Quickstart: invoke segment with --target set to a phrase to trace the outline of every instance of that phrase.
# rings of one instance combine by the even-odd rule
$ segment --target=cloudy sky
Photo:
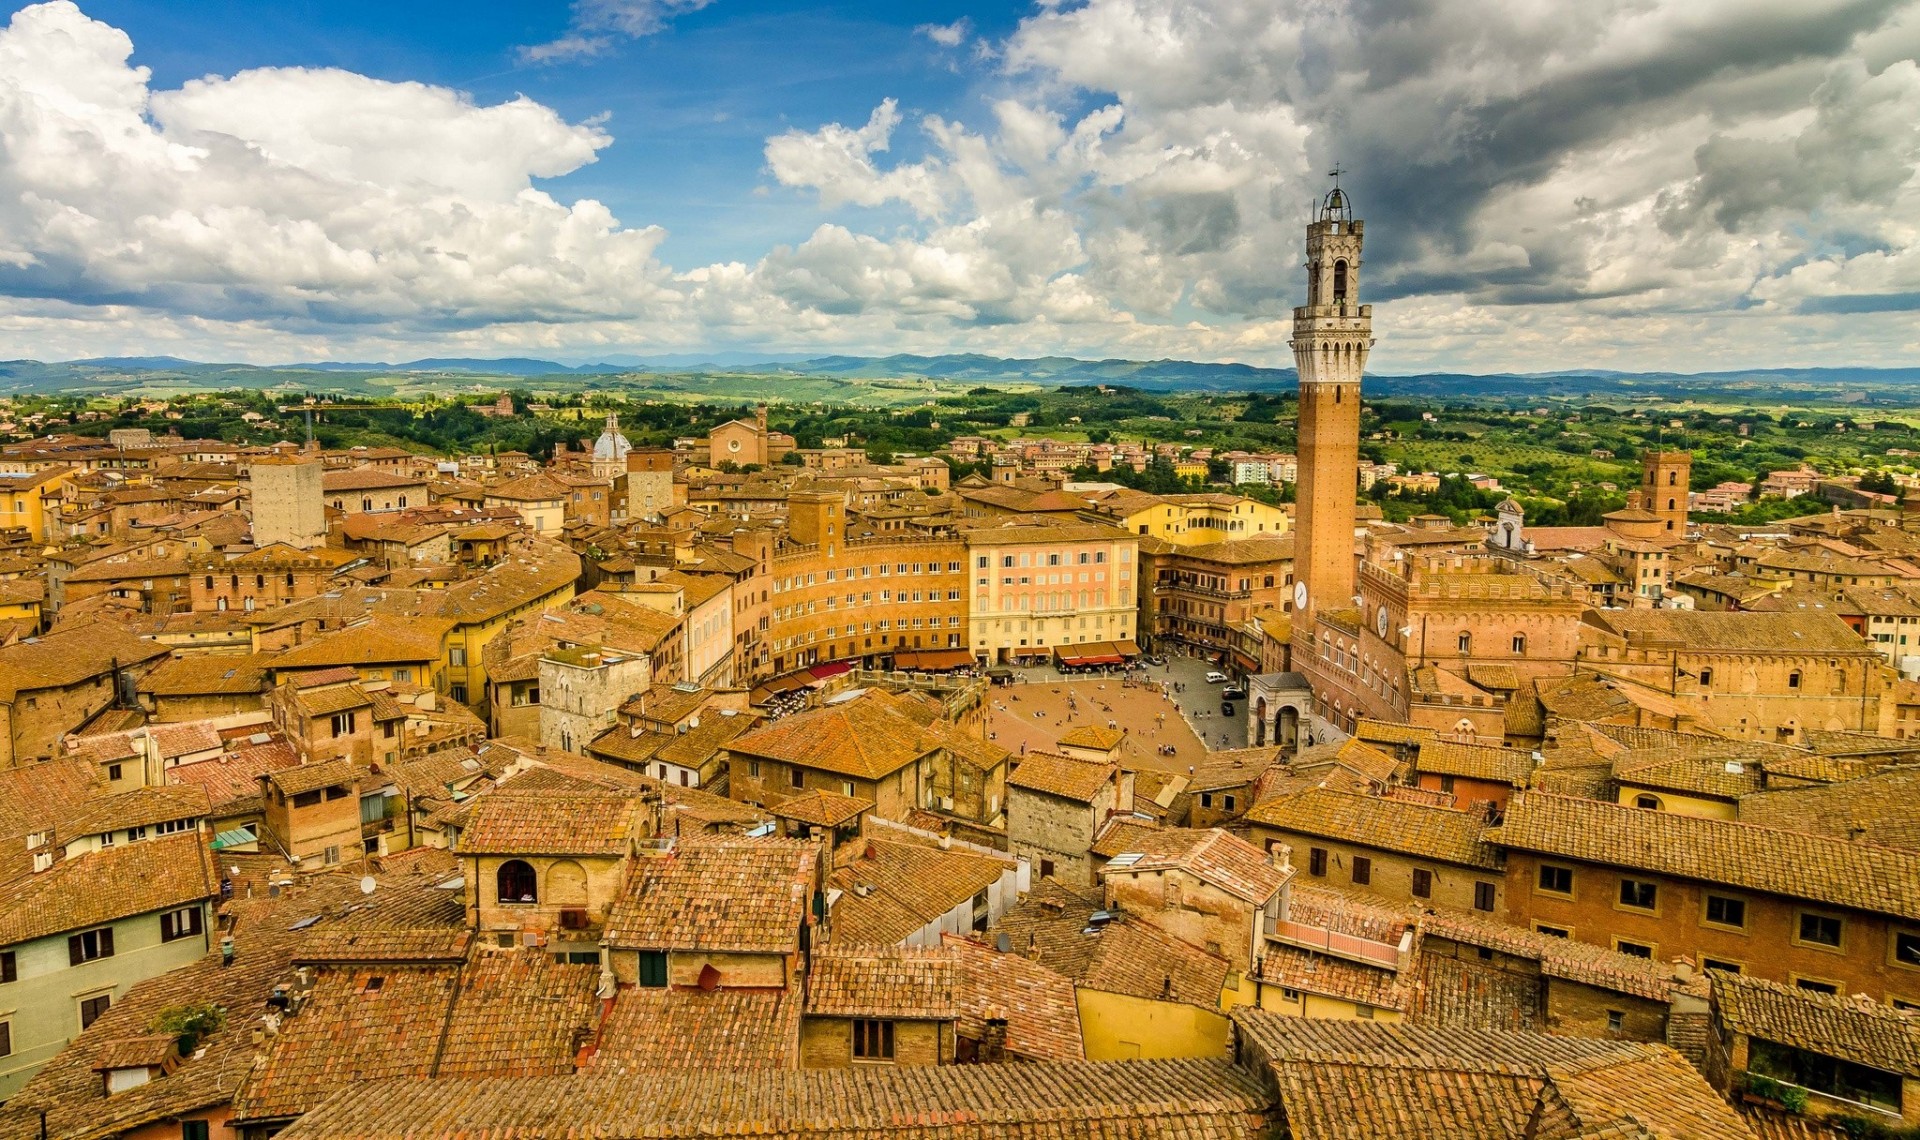
[[[1920,364],[1920,0],[1041,0],[1037,3],[684,0],[277,2],[273,0],[55,0],[16,9],[0,33],[0,358],[154,354],[255,361],[521,355],[583,362],[621,353],[956,351],[1287,363],[1288,308],[1303,294],[1300,231],[1335,162],[1370,229],[1362,293],[1376,303],[1375,372]]]

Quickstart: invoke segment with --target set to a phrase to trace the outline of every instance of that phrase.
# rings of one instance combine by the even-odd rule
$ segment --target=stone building
[[[1053,753],[1033,752],[1024,757],[1008,778],[1007,833],[1009,851],[1032,862],[1036,875],[1083,888],[1096,883],[1091,853],[1097,835],[1109,818],[1133,811],[1134,774],[1111,762],[1086,760]]]
[[[281,543],[298,550],[309,550],[324,544],[327,531],[322,463],[308,457],[275,455],[255,457],[247,466],[254,543],[258,548]]]
[[[645,692],[652,683],[650,658],[644,654],[625,653],[598,646],[553,647],[542,653],[538,668],[539,740],[545,746],[571,752],[584,752],[588,744],[615,724],[617,708],[633,694]]]

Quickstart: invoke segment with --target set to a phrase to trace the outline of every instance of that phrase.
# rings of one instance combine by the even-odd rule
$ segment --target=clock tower
[[[1362,373],[1371,345],[1371,307],[1357,302],[1364,223],[1354,219],[1350,200],[1337,183],[1325,197],[1307,231],[1308,303],[1295,308],[1291,343],[1299,379],[1295,612],[1293,619],[1296,645],[1311,639],[1315,612],[1354,606],[1357,475]]]

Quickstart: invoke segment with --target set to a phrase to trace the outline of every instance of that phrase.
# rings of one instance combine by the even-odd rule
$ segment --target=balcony
[[[1401,963],[1401,952],[1398,946],[1340,933],[1321,927],[1268,917],[1264,924],[1265,937],[1276,942],[1374,966],[1397,970]]]

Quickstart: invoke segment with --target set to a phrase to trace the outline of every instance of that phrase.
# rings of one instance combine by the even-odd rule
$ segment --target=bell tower
[[[1337,169],[1335,187],[1326,195],[1307,231],[1308,304],[1294,308],[1292,346],[1299,378],[1296,573],[1294,631],[1311,636],[1314,611],[1352,606],[1355,581],[1355,532],[1362,372],[1371,346],[1371,306],[1357,303],[1364,223],[1354,219],[1350,200],[1339,186]]]

